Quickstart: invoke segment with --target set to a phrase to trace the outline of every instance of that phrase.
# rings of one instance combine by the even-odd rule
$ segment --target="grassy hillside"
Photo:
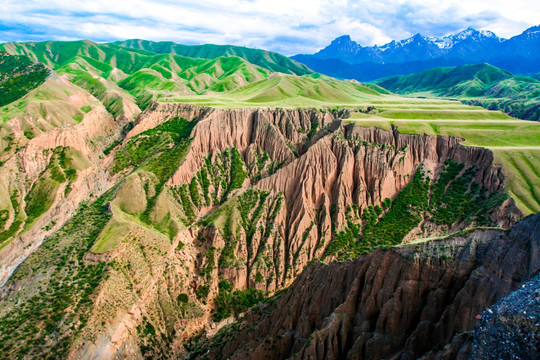
[[[17,56],[0,53],[0,107],[10,103],[22,97],[30,91],[43,83],[51,71],[40,63],[35,63],[25,56]]]
[[[210,94],[225,92],[266,78],[274,71],[296,74],[311,74],[311,71],[281,55],[253,49],[230,47],[209,46],[198,47],[200,53],[194,54],[191,47],[187,47],[186,56],[175,54],[184,48],[176,43],[169,47],[170,53],[161,53],[167,50],[160,43],[142,42],[141,46],[159,53],[112,44],[97,44],[90,41],[56,42],[9,43],[0,45],[0,48],[12,54],[23,54],[35,60],[46,64],[60,74],[65,74],[72,82],[88,91],[102,102],[114,117],[125,114],[126,103],[136,103],[142,110],[157,99],[168,100],[174,96]],[[248,57],[252,62],[246,61]]]
[[[192,97],[174,97],[173,102],[186,102],[201,105],[223,107],[252,107],[257,106],[280,107],[295,107],[344,106],[354,107],[368,105],[374,100],[382,97],[385,91],[376,87],[363,85],[352,81],[341,81],[327,77],[296,76],[281,74],[273,74],[267,79],[258,81],[221,94],[215,94]]]
[[[171,54],[157,56],[152,66],[135,72],[119,82],[118,85],[137,97],[139,105],[143,108],[147,106],[151,100],[165,100],[177,95],[198,95],[208,93],[219,93],[234,89],[251,82],[265,79],[270,73],[270,71],[251,64],[238,57],[222,57],[210,60],[190,58]]]
[[[388,129],[393,125],[397,127],[400,132],[418,134],[426,133],[432,135],[449,135],[465,138],[464,145],[486,147],[494,152],[496,164],[501,165],[507,178],[506,182],[508,190],[522,212],[529,214],[540,211],[540,156],[540,123],[510,118],[506,114],[495,111],[488,111],[479,107],[472,107],[453,101],[402,98],[398,101],[390,101],[386,97],[372,104],[379,110],[370,114],[352,113],[350,120],[362,126],[375,126]]]
[[[262,50],[230,45],[217,45],[209,44],[192,46],[177,44],[173,42],[158,42],[136,39],[117,42],[115,44],[134,49],[139,49],[161,54],[167,53],[171,53],[194,58],[212,59],[225,56],[236,56],[244,59],[251,63],[274,72],[282,72],[287,74],[300,75],[312,74],[314,72],[305,65],[290,59],[278,53]]]
[[[514,117],[531,120],[540,120],[540,81],[532,77],[517,76],[488,64],[476,64],[453,67],[436,68],[405,76],[397,76],[379,80],[377,84],[395,93],[417,96],[434,96],[446,98],[457,98],[466,103],[473,105],[479,105],[489,109],[498,109]]]

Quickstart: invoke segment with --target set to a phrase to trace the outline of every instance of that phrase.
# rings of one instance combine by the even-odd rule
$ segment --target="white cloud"
[[[23,1],[3,0],[0,7],[0,41],[78,38],[86,38],[98,41],[104,41],[129,38],[143,38],[151,40],[170,40],[182,43],[230,43],[279,51],[288,55],[299,53],[311,53],[325,46],[337,36],[348,34],[363,45],[383,44],[393,39],[402,39],[419,32],[427,36],[439,36],[458,31],[469,26],[491,30],[500,36],[508,37],[519,33],[529,26],[537,25],[540,18],[540,3],[527,0],[515,0],[511,2],[503,0],[463,0],[451,1],[429,0],[391,0],[383,1],[357,0],[200,0],[196,2],[183,0],[163,0],[159,1],[139,0],[96,0],[92,1],[74,0],[37,0]]]

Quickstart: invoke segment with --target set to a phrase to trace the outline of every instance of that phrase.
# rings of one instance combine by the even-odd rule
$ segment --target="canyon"
[[[347,119],[364,108],[217,108],[155,101],[139,114],[137,110],[114,119],[102,105],[95,104],[79,123],[57,127],[28,140],[2,167],[4,199],[11,199],[4,231],[18,219],[27,227],[1,247],[0,334],[3,353],[15,358],[64,357],[73,359],[172,358],[187,356],[247,356],[243,349],[262,359],[276,351],[284,357],[380,357],[397,356],[407,358],[450,343],[454,335],[473,329],[475,316],[537,272],[538,220],[532,216],[519,223],[523,215],[505,193],[504,174],[488,149],[460,145],[461,139],[455,137],[402,134],[395,128],[388,130],[356,126]],[[39,188],[55,190],[47,206],[32,205],[34,195]],[[231,328],[238,330],[224,347],[219,342]],[[32,206],[42,212],[32,218]],[[254,334],[253,343],[241,340]]]

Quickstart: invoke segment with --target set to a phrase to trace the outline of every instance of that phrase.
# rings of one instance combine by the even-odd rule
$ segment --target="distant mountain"
[[[492,31],[479,31],[471,27],[458,33],[440,38],[432,37],[425,37],[419,34],[404,40],[391,42],[382,46],[364,47],[354,41],[347,35],[336,38],[329,46],[312,55],[297,55],[292,58],[305,64],[314,70],[328,75],[344,78],[352,78],[362,81],[372,80],[380,77],[394,75],[404,75],[438,66],[453,66],[486,62],[515,73],[531,73],[540,71],[540,27],[535,26],[510,39],[503,39],[496,36]],[[342,63],[334,61],[339,59]]]
[[[463,65],[467,63],[463,60],[458,58],[450,58],[442,57],[433,59],[409,61],[401,63],[394,63],[384,64],[373,62],[364,62],[356,64],[351,64],[339,59],[321,59],[315,58],[310,55],[298,55],[294,57],[296,60],[309,65],[313,69],[318,69],[317,71],[330,76],[342,79],[355,79],[361,81],[370,81],[392,75],[405,75],[436,67]]]
[[[531,120],[540,120],[540,81],[532,77],[516,76],[506,71],[488,64],[476,64],[453,67],[436,68],[405,76],[395,76],[377,81],[378,85],[386,89],[399,94],[410,94],[434,96],[459,99],[463,102],[473,105],[480,105],[489,109],[498,109],[505,112],[514,117]]]
[[[257,65],[275,72],[280,72],[295,75],[304,75],[313,73],[313,71],[303,64],[294,61],[283,55],[277,53],[264,50],[250,48],[230,45],[217,45],[209,44],[189,46],[167,41],[161,42],[155,42],[146,40],[133,39],[113,43],[121,46],[134,49],[139,49],[161,54],[177,54],[183,56],[195,58],[212,59],[225,56],[236,56],[244,59],[253,64]]]

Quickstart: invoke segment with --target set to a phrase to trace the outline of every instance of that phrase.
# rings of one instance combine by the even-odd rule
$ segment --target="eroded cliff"
[[[263,359],[267,358],[324,359],[381,359],[386,358],[413,359],[422,357],[433,358],[441,355],[438,351],[460,334],[473,329],[479,322],[482,311],[517,288],[540,270],[540,215],[534,215],[517,224],[509,231],[490,230],[476,231],[464,235],[403,246],[384,251],[379,250],[344,263],[311,264],[287,290],[249,312],[236,324],[227,327],[191,354],[192,358]],[[458,354],[465,358],[470,350],[462,345],[452,349],[447,347],[443,358],[456,358]]]
[[[8,354],[29,358],[52,352],[75,359],[152,358],[175,358],[191,351],[199,333],[209,336],[254,304],[313,272],[312,266],[304,270],[313,259],[344,260],[404,242],[481,227],[478,233],[483,238],[515,223],[521,215],[505,195],[502,171],[493,166],[493,156],[488,150],[462,146],[458,138],[410,135],[373,128],[360,128],[345,122],[349,110],[285,109],[217,109],[178,104],[154,104],[141,114],[128,134],[122,133],[122,124],[109,117],[92,118],[94,111],[87,114],[80,124],[52,131],[56,136],[33,138],[23,150],[21,162],[33,176],[34,185],[27,185],[20,214],[27,221],[36,181],[60,183],[57,198],[33,220],[37,224],[1,250],[4,278],[25,258],[29,256],[2,289],[0,337]],[[449,259],[432,259],[413,271],[440,276]],[[72,173],[65,158],[86,158],[87,167],[77,171],[76,181],[59,181],[58,171],[67,180]],[[368,256],[389,266],[404,250],[377,251]],[[349,288],[355,284],[352,274],[327,284]],[[396,319],[384,326],[405,331],[426,331],[399,327]],[[434,284],[430,279],[416,286],[424,292]],[[456,329],[441,325],[442,337]],[[399,280],[379,273],[379,281]],[[39,320],[36,326],[29,323],[30,313]],[[451,249],[468,248],[458,241]],[[404,338],[397,336],[389,344],[401,343]],[[90,191],[96,202],[86,203]],[[376,301],[379,295],[370,294],[369,301]],[[390,346],[380,340],[375,345]],[[21,330],[7,333],[14,326]],[[59,296],[63,300],[50,305]],[[33,345],[26,346],[29,336]]]

